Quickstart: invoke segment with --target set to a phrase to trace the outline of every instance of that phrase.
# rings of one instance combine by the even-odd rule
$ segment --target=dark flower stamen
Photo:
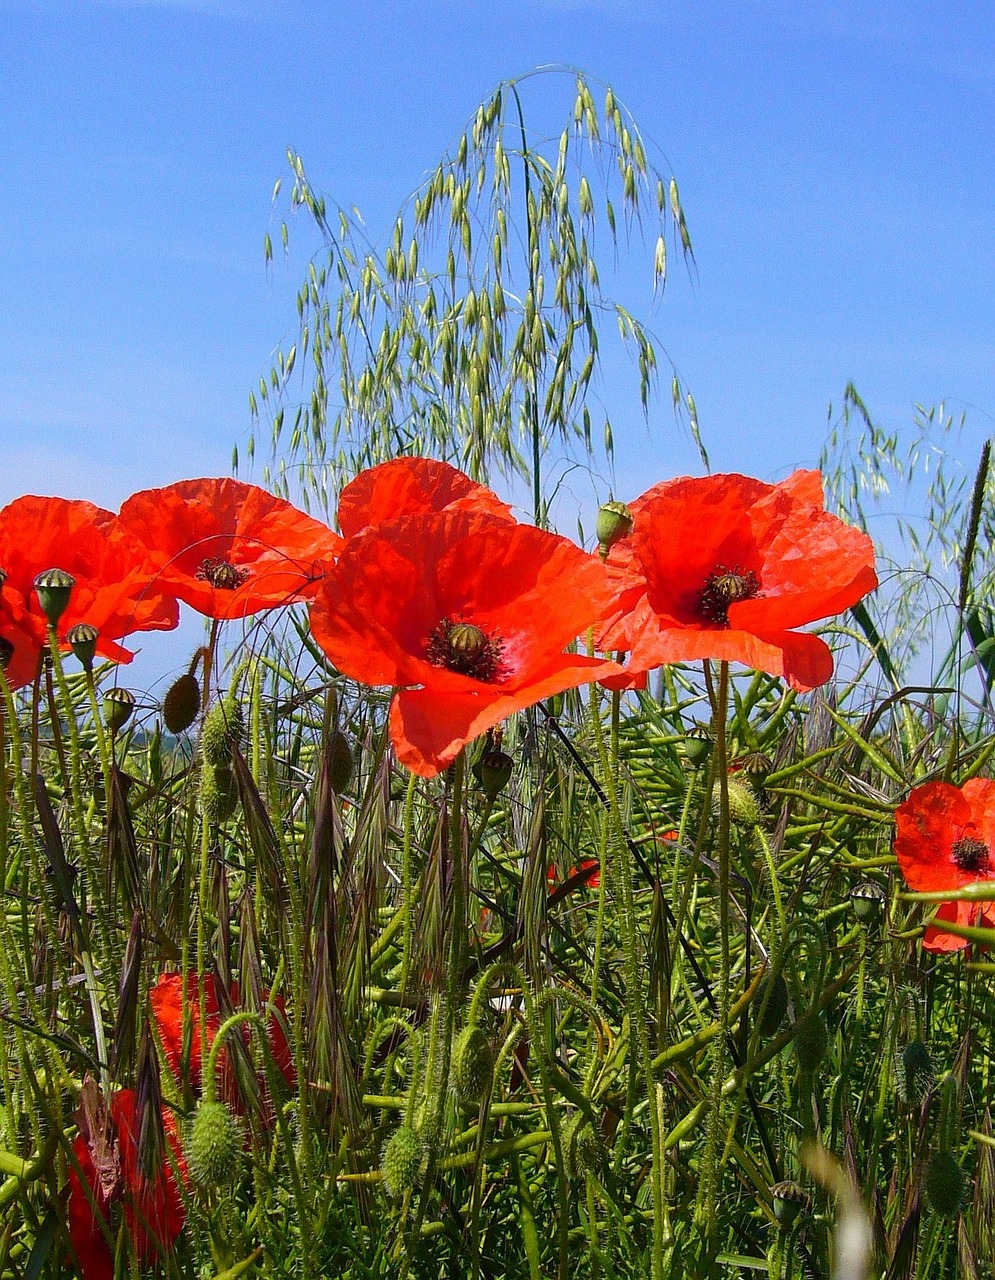
[[[478,627],[470,623],[444,619],[436,625],[429,638],[425,657],[432,665],[453,671],[487,683],[497,682],[503,676],[502,647],[500,639],[491,639]]]
[[[9,666],[15,652],[13,644],[5,637],[0,636],[0,667],[6,670]]]
[[[214,588],[227,591],[234,591],[248,580],[250,575],[248,569],[239,569],[226,560],[218,558],[205,558],[196,572],[196,579],[208,582]]]
[[[953,843],[951,851],[954,862],[963,871],[971,874],[986,873],[990,870],[990,851],[988,845],[982,840],[972,837],[964,837]]]
[[[753,570],[731,569],[720,566],[706,579],[699,601],[699,609],[704,619],[728,628],[728,606],[733,603],[754,598],[759,594],[759,581]]]

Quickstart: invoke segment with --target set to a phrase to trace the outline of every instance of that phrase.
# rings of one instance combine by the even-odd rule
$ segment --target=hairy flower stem
[[[603,783],[609,802],[608,815],[612,872],[619,886],[622,909],[621,924],[627,1011],[637,1050],[637,1068],[642,1071],[648,1106],[652,1145],[651,1179],[653,1211],[653,1240],[651,1274],[654,1280],[661,1280],[664,1275],[664,1253],[672,1237],[665,1191],[664,1135],[656,1080],[654,1075],[638,951],[638,932],[632,871],[628,855],[618,793],[617,776],[618,756],[610,757],[606,748],[596,686],[591,686],[590,707],[592,728],[600,760]],[[625,1117],[630,1123],[634,1098],[630,1097],[626,1100]],[[613,722],[617,716],[620,695],[617,691],[613,693]]]
[[[704,674],[715,727],[715,771],[718,777],[720,802],[718,827],[720,970],[717,994],[719,1023],[722,1033],[713,1042],[709,1105],[697,1210],[698,1221],[704,1229],[709,1251],[713,1255],[719,1246],[716,1236],[722,1111],[729,1024],[731,959],[729,894],[730,888],[730,824],[727,759],[726,720],[728,711],[729,677],[728,661],[719,664],[719,680],[717,691],[708,660],[704,664]]]

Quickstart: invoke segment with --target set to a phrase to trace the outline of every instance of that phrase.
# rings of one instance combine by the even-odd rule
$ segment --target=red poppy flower
[[[325,567],[337,554],[343,540],[324,524],[258,487],[228,478],[189,480],[135,494],[122,505],[120,517],[126,528],[146,546],[157,573],[157,584],[202,614],[219,620],[241,618],[309,597]]]
[[[26,607],[20,594],[8,584],[0,584],[0,664],[9,687],[13,690],[31,682],[38,670],[39,659],[43,651],[37,635],[37,627],[28,620]]]
[[[631,535],[612,546],[608,558],[617,601],[598,642],[602,650],[629,650],[627,669],[630,684],[663,663],[702,659],[733,660],[783,678],[795,689],[808,690],[830,679],[833,668],[832,652],[819,637],[793,629],[849,608],[877,585],[872,540],[824,510],[819,472],[797,472],[781,484],[771,485],[736,474],[681,479],[660,483],[630,505],[634,522]]]
[[[36,647],[47,644],[47,621],[35,594],[34,580],[41,572],[58,567],[75,578],[68,606],[57,624],[61,636],[77,623],[88,623],[98,629],[97,654],[118,662],[130,662],[134,654],[115,642],[135,631],[173,629],[178,623],[178,609],[174,599],[151,584],[152,574],[144,548],[132,538],[113,513],[85,501],[27,495],[13,501],[0,511],[0,567],[6,572],[5,599],[18,598],[24,615],[12,620],[33,635]]]
[[[499,499],[491,490],[474,481],[450,465],[430,458],[406,457],[389,461],[365,470],[346,486],[340,495],[337,514],[340,531],[347,537],[354,536],[366,528],[409,515],[430,514],[449,509],[473,510],[514,521],[510,507]]]
[[[572,865],[561,883],[564,893],[570,893],[575,887],[586,886],[595,889],[600,887],[600,862],[596,859],[591,858],[582,860],[579,864]],[[547,871],[547,877],[549,888],[551,893],[556,890],[558,882],[558,872],[554,864],[550,864]]]
[[[170,1251],[183,1227],[185,1212],[168,1155],[156,1177],[147,1179],[142,1168],[138,1147],[138,1122],[135,1092],[124,1088],[114,1092],[108,1105],[110,1140],[117,1148],[98,1173],[88,1137],[82,1133],[73,1141],[72,1150],[80,1169],[70,1165],[68,1211],[70,1238],[83,1280],[112,1280],[115,1265],[100,1223],[113,1225],[117,1212],[140,1262],[150,1262]],[[185,1170],[173,1111],[163,1107],[162,1116],[166,1137],[182,1177]],[[93,1197],[88,1196],[84,1182]]]
[[[995,781],[975,778],[960,787],[938,780],[915,789],[896,811],[895,853],[902,873],[910,888],[922,892],[944,892],[995,879]],[[938,919],[960,925],[984,925],[995,928],[995,883],[992,885],[992,902],[953,901],[942,904],[935,914]],[[935,951],[957,950],[967,946],[967,941],[934,925],[928,928],[922,946]]]
[[[150,992],[152,1012],[166,1061],[177,1082],[182,1082],[183,1018],[183,987],[180,973],[162,974]],[[276,1065],[290,1089],[296,1087],[296,1074],[291,1050],[284,1031],[285,1006],[282,997],[276,996],[273,1001],[276,1012],[268,1020],[267,1035]],[[189,1078],[195,1090],[200,1088],[202,1053],[199,994],[200,990],[195,973],[189,973],[187,981],[187,1002],[192,1031],[189,1064]],[[242,1102],[227,1049],[222,1049],[219,1055],[219,1095],[237,1112],[242,1111]],[[210,1048],[222,1020],[213,975],[207,974],[204,979],[205,1003],[208,1031],[207,1049]],[[240,993],[238,983],[232,983],[229,990],[230,1002],[236,1011],[239,1007]],[[250,1045],[250,1028],[244,1024],[240,1029],[244,1044]],[[269,1000],[269,992],[263,991],[263,1001]]]
[[[350,540],[311,606],[311,629],[318,644],[342,672],[367,684],[400,687],[391,707],[390,733],[398,758],[415,773],[431,777],[450,765],[465,745],[512,714],[558,692],[620,671],[617,665],[563,651],[608,605],[604,568],[569,541],[545,531],[474,512],[458,510],[391,521]]]

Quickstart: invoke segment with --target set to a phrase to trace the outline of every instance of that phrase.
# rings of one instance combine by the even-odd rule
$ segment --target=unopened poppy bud
[[[633,517],[629,508],[623,503],[616,501],[609,501],[601,506],[597,514],[595,530],[599,545],[599,553],[602,559],[606,559],[609,549],[617,542],[631,533],[633,526]]]
[[[218,825],[227,822],[235,812],[238,798],[237,788],[234,776],[226,765],[216,766],[205,764],[201,773],[200,794],[201,813],[207,822]]]
[[[422,1141],[416,1131],[408,1125],[401,1125],[388,1140],[384,1146],[381,1156],[380,1171],[388,1193],[395,1198],[399,1198],[407,1191],[413,1190],[418,1185],[424,1153]]]
[[[202,1191],[217,1190],[230,1186],[236,1173],[241,1150],[241,1139],[237,1123],[227,1107],[219,1101],[202,1101],[198,1107],[189,1131],[186,1154],[188,1167],[194,1184]]]
[[[883,912],[885,901],[885,892],[878,884],[871,882],[866,882],[853,887],[850,892],[850,900],[857,919],[864,924],[873,924],[879,920]]]
[[[741,827],[756,827],[761,822],[761,815],[756,796],[750,787],[729,776],[727,780],[727,792],[730,818],[732,822]],[[713,802],[717,810],[721,799],[720,785],[716,783],[713,792]]]
[[[493,798],[503,791],[510,781],[513,773],[514,762],[511,756],[499,749],[492,748],[484,751],[474,771],[482,789],[488,797]]]
[[[931,1156],[925,1175],[924,1186],[927,1202],[934,1213],[946,1217],[956,1217],[964,1204],[966,1189],[966,1179],[962,1168],[949,1150],[939,1150]]]
[[[578,1110],[565,1124],[562,1134],[561,1145],[565,1159],[567,1176],[572,1180],[578,1179],[588,1172],[597,1175],[603,1172],[606,1155],[604,1142],[600,1134],[594,1130],[584,1112]]]
[[[794,1043],[794,1053],[801,1071],[806,1074],[812,1074],[819,1068],[825,1056],[828,1046],[828,1034],[823,1018],[817,1013],[810,1013],[800,1021],[796,1029]]]
[[[52,568],[38,575],[34,580],[35,591],[42,610],[51,626],[55,627],[68,606],[75,579],[71,574],[59,568]]]
[[[66,640],[69,644],[74,654],[86,671],[91,671],[93,664],[98,636],[98,629],[90,624],[81,621],[70,628],[66,634]]]
[[[486,1034],[480,1027],[471,1025],[463,1030],[454,1043],[452,1055],[452,1074],[454,1088],[459,1098],[467,1102],[477,1102],[488,1086],[493,1071],[494,1055],[492,1046]]]
[[[756,999],[756,1006],[759,1011],[757,1025],[761,1035],[765,1038],[771,1038],[777,1033],[786,1015],[788,1006],[788,990],[786,982],[781,973],[767,976],[761,982]]]
[[[111,733],[116,735],[126,723],[133,712],[135,701],[133,694],[127,689],[115,687],[108,690],[104,697],[103,708],[105,721]]]
[[[779,1225],[786,1230],[793,1225],[802,1211],[809,1206],[809,1197],[802,1187],[795,1181],[785,1180],[771,1186],[770,1191],[773,1211]]]
[[[202,729],[200,746],[203,758],[206,763],[215,766],[226,765],[230,760],[233,745],[237,745],[243,731],[243,719],[241,705],[233,698],[229,696],[215,703],[207,714]]]
[[[201,694],[199,683],[194,675],[188,672],[180,676],[168,689],[162,704],[163,719],[167,730],[174,735],[183,732],[193,724],[200,710]]]
[[[337,730],[333,734],[330,745],[329,760],[329,781],[333,791],[338,795],[345,791],[351,781],[354,770],[354,761],[351,747],[347,738],[344,734]]]
[[[701,767],[709,761],[712,748],[712,737],[705,729],[698,728],[693,730],[685,737],[684,742],[685,755],[692,768],[696,769]]]
[[[931,1056],[927,1047],[920,1039],[913,1039],[902,1048],[895,1062],[896,1087],[903,1103],[919,1107],[928,1092],[933,1088],[935,1077]]]

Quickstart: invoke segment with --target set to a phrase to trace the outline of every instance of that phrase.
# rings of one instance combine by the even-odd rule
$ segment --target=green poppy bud
[[[238,799],[237,785],[230,769],[224,765],[216,766],[205,764],[201,773],[200,790],[200,803],[202,815],[207,822],[218,825],[223,824],[231,818],[235,811]]]
[[[118,733],[127,722],[133,712],[135,701],[133,694],[129,690],[119,687],[115,687],[108,690],[104,696],[103,707],[105,721],[112,735]]]
[[[824,1020],[818,1013],[809,1013],[798,1024],[793,1042],[796,1059],[802,1072],[809,1074],[814,1073],[822,1063],[828,1048],[828,1035]]]
[[[399,1198],[407,1191],[413,1190],[418,1184],[424,1155],[423,1143],[416,1131],[409,1126],[401,1125],[385,1143],[381,1156],[380,1171],[388,1193],[395,1198]]]
[[[761,1035],[767,1039],[773,1037],[782,1025],[787,1012],[789,995],[786,982],[782,974],[778,973],[774,975],[766,975],[760,984],[755,1003],[759,1011],[757,1024]]]
[[[34,580],[35,591],[42,610],[51,626],[56,627],[68,605],[75,582],[75,577],[60,568],[52,568],[38,575]]]
[[[924,1188],[927,1202],[934,1213],[944,1217],[956,1217],[962,1208],[966,1197],[967,1183],[963,1170],[951,1152],[947,1150],[939,1150],[931,1156],[924,1179]]]
[[[214,703],[207,715],[202,728],[200,746],[202,757],[207,764],[218,767],[226,765],[231,761],[232,747],[238,744],[241,737],[244,725],[241,704],[229,696]]]
[[[607,1154],[603,1138],[591,1125],[586,1115],[578,1110],[565,1124],[562,1131],[561,1145],[565,1160],[567,1176],[571,1180],[578,1180],[588,1173],[597,1177],[603,1174]]]
[[[489,1039],[480,1027],[471,1025],[463,1030],[454,1043],[452,1055],[452,1072],[453,1086],[459,1098],[466,1102],[477,1102],[489,1085],[493,1071],[494,1053]]]
[[[185,731],[193,724],[200,710],[201,694],[199,683],[193,673],[186,673],[177,678],[167,691],[162,706],[163,718],[167,731],[175,735]]]
[[[199,1105],[189,1130],[186,1151],[187,1164],[194,1184],[202,1191],[219,1190],[231,1186],[237,1174],[241,1151],[241,1139],[237,1123],[225,1105],[217,1101],[203,1101]]]
[[[927,1047],[921,1040],[915,1039],[905,1045],[899,1053],[895,1063],[896,1086],[901,1100],[908,1105],[919,1106],[935,1084],[935,1076],[931,1056]]]
[[[727,789],[730,819],[736,826],[753,828],[761,823],[761,814],[755,793],[750,787],[730,776],[727,780]],[[713,792],[713,805],[718,809],[721,797],[720,786],[716,782]]]
[[[337,730],[333,734],[330,745],[329,760],[329,780],[333,791],[338,795],[345,791],[351,781],[354,770],[354,761],[351,747],[347,738],[344,734]]]
[[[98,636],[98,629],[90,624],[83,622],[76,624],[67,631],[66,638],[74,654],[86,671],[92,670]]]
[[[809,1197],[802,1187],[795,1181],[787,1180],[774,1184],[770,1189],[773,1211],[778,1224],[786,1230],[791,1228],[802,1211],[809,1207]]]

